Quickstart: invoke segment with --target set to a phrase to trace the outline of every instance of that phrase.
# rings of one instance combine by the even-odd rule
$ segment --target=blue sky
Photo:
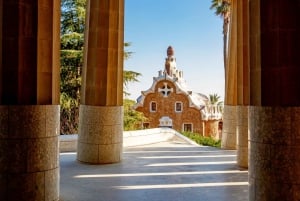
[[[139,78],[140,82],[129,84],[127,91],[131,94],[129,98],[134,100],[145,90],[151,87],[153,81],[153,77],[158,75],[158,70],[163,70],[167,47],[170,45],[174,48],[177,65],[177,69],[182,70],[184,78],[190,90],[208,95],[216,93],[224,99],[224,81],[222,29],[222,19],[214,14],[213,10],[209,9],[212,0],[125,0],[125,42],[130,42],[131,46],[126,50],[134,52],[131,58],[124,63],[125,70],[132,70],[143,74]]]

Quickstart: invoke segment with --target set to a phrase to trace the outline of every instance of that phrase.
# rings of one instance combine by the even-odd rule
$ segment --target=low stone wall
[[[60,135],[59,137],[60,147],[59,145],[60,149],[60,152],[76,152],[77,150],[77,140],[78,136],[77,134],[74,134],[70,135]]]
[[[155,129],[150,129],[131,131],[124,131],[123,134],[123,147],[127,147],[143,145],[150,144],[167,141],[174,140],[183,142],[191,144],[197,145],[195,142],[184,136],[172,129],[168,128],[153,128]],[[78,134],[73,134],[75,135],[63,135],[59,136],[60,142],[60,152],[76,152],[77,150],[77,140]]]
[[[176,131],[172,129],[168,128],[153,128],[155,129],[150,129],[131,131],[125,131],[123,134],[123,147],[127,147],[134,146],[150,144],[167,141],[172,140],[187,142],[191,144],[196,144],[196,143],[188,138],[187,138]]]

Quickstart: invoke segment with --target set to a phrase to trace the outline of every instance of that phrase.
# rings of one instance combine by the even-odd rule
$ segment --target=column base
[[[96,106],[80,105],[79,129],[77,153],[77,160],[81,162],[95,164],[100,164],[115,163],[120,162],[122,158],[123,146],[123,106]]]
[[[223,118],[223,128],[222,135],[221,148],[226,149],[232,149],[232,150],[236,149],[237,140],[236,137],[236,106],[225,105],[224,107]]]
[[[248,168],[248,106],[237,106],[237,165],[244,168]]]
[[[0,106],[0,200],[31,200],[35,201],[50,200],[59,200],[59,149],[58,145],[59,125],[60,121],[59,114],[59,105],[34,105],[32,106]]]
[[[300,123],[300,107],[267,107],[251,106],[249,109],[249,129],[250,133],[249,166],[249,194],[250,200],[260,201],[267,200],[300,200]]]

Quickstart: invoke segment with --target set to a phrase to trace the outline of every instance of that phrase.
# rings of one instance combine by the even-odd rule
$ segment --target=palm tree
[[[212,4],[210,8],[215,10],[215,14],[223,19],[223,48],[224,70],[226,70],[227,51],[227,42],[229,25],[230,15],[230,0],[212,0]]]
[[[208,110],[212,112],[216,113],[215,112],[219,113],[223,113],[223,101],[219,100],[222,98],[217,94],[209,94],[209,97],[208,108],[211,108]]]
[[[125,51],[124,52],[124,60],[126,60],[130,58],[132,56],[133,52],[127,50]],[[131,43],[129,42],[124,42],[124,49],[125,49],[131,46]]]
[[[223,103],[223,101],[220,101],[220,97],[221,98],[218,94],[209,94],[209,103],[212,105],[222,105]]]

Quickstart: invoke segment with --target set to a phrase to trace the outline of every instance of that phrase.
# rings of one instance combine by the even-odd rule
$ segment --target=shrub
[[[199,144],[207,146],[211,146],[220,148],[221,146],[221,140],[216,140],[211,137],[207,137],[203,136],[202,135],[198,133],[186,132],[182,132],[183,135],[189,138],[194,141],[198,144]]]
[[[125,131],[142,129],[142,126],[143,122],[147,120],[147,118],[145,118],[144,114],[133,109],[133,104],[134,106],[135,102],[136,101],[128,99],[124,99],[124,103],[123,101],[124,107],[124,129]]]

